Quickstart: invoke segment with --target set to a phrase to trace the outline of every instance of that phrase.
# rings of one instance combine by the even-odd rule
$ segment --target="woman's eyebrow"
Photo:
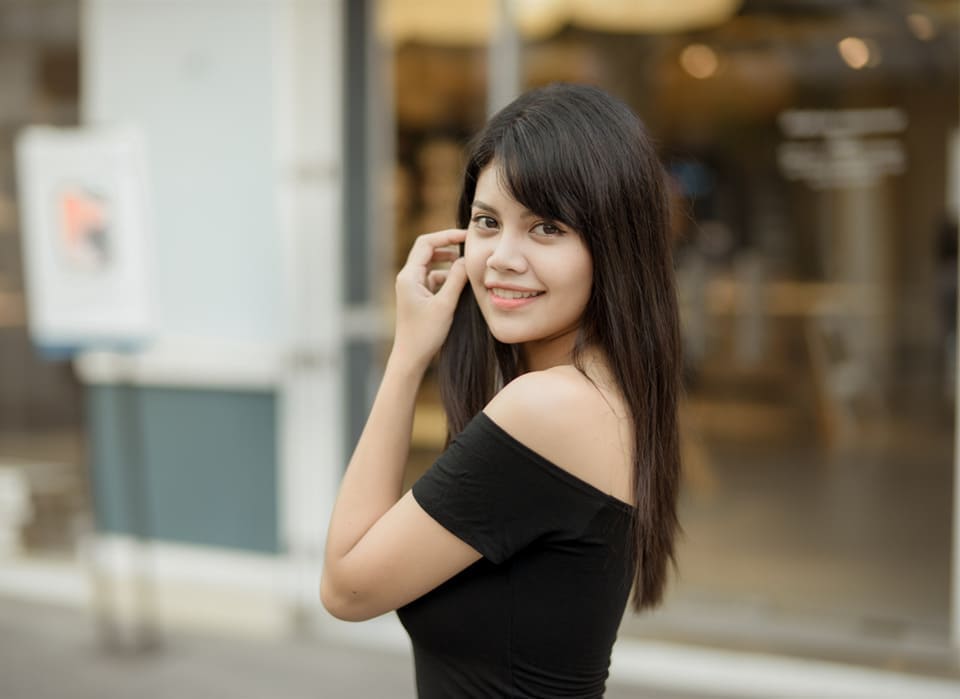
[[[487,211],[496,215],[499,215],[499,213],[494,207],[479,200],[475,199],[472,203],[472,207],[486,211]]]
[[[473,208],[489,212],[499,217],[500,215],[496,208],[479,200],[475,199],[472,203]],[[536,217],[534,213],[526,209],[525,208],[522,213],[522,217],[527,219]]]

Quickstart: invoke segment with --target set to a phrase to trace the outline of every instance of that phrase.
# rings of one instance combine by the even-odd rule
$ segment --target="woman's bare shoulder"
[[[560,467],[601,490],[621,499],[629,500],[629,483],[630,451],[626,448],[623,418],[619,416],[597,387],[572,366],[563,366],[521,375],[504,387],[484,409],[485,414],[513,437]]]
[[[509,383],[495,395],[488,406],[500,410],[515,408],[529,408],[553,404],[556,400],[564,402],[581,400],[586,397],[587,390],[592,388],[588,381],[573,366],[563,365],[540,371],[531,371],[520,375]]]
[[[566,416],[579,422],[584,411],[602,417],[623,413],[623,409],[614,409],[620,400],[611,401],[611,392],[608,386],[599,386],[572,365],[561,365],[544,370],[527,372],[514,379],[495,395],[485,410],[489,415],[489,410],[508,411],[518,410],[524,415],[531,409],[551,409],[550,414],[562,421]]]

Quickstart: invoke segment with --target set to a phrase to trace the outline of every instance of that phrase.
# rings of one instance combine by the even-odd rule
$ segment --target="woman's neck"
[[[542,371],[556,366],[573,364],[573,351],[576,343],[577,329],[571,329],[560,335],[545,339],[525,343],[520,346],[520,355],[522,371]]]
[[[555,366],[574,365],[574,353],[577,337],[577,330],[572,330],[562,335],[543,341],[525,343],[521,346],[520,357],[521,373],[529,371],[541,371]],[[600,347],[592,344],[581,348],[578,358],[578,367],[590,374],[596,370],[605,374],[608,370],[608,364],[605,353]]]

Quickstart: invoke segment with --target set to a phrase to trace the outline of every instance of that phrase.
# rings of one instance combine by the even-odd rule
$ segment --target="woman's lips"
[[[543,295],[543,292],[539,292],[531,296],[516,298],[508,298],[497,295],[495,288],[489,288],[488,294],[491,304],[495,307],[504,310],[510,310],[522,307],[528,305]]]

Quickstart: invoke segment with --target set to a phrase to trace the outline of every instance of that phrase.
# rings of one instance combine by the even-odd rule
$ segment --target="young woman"
[[[396,280],[397,316],[395,340],[373,408],[343,480],[330,525],[320,594],[326,608],[340,619],[364,620],[395,609],[412,638],[419,697],[601,697],[614,641],[631,587],[637,611],[660,603],[674,546],[679,466],[677,415],[680,367],[679,336],[664,176],[650,141],[637,117],[622,103],[594,87],[555,85],[525,94],[494,116],[470,147],[458,214],[458,228],[419,236]],[[448,448],[409,492],[400,496],[417,390],[428,364],[439,349],[441,389],[449,427]],[[452,261],[448,272],[431,268]]]

